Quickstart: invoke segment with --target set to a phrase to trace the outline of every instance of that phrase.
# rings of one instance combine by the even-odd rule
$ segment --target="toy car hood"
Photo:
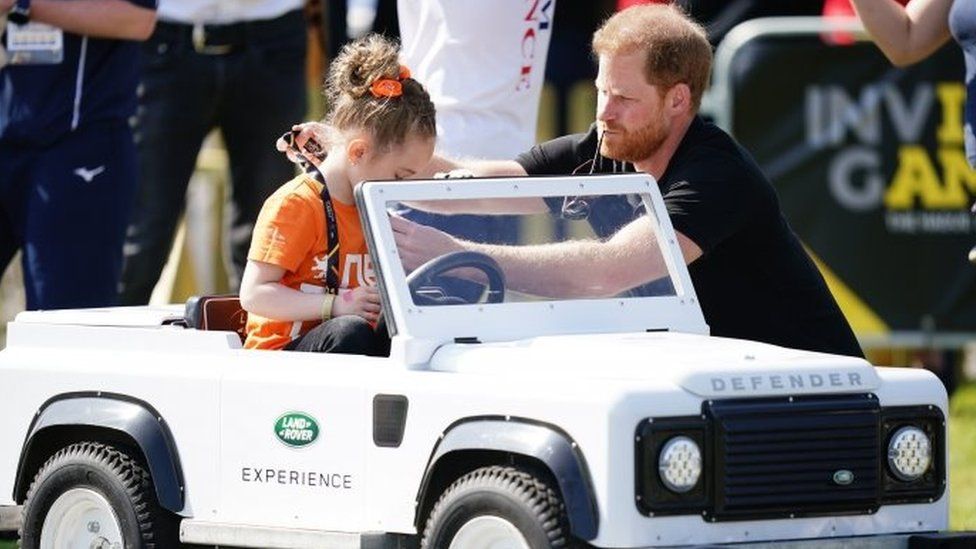
[[[865,359],[785,348],[757,342],[679,333],[637,333],[576,336],[547,336],[512,342],[449,345],[436,352],[431,362],[431,370],[490,375],[511,374],[512,379],[536,376],[544,378],[557,377],[628,380],[639,385],[676,385],[701,397],[742,397],[874,391],[882,384],[874,368]]]

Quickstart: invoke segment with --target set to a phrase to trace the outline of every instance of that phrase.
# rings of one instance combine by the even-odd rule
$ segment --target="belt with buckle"
[[[208,28],[212,29],[216,27],[206,25],[201,23],[198,23],[192,26],[191,37],[191,41],[194,49],[197,53],[205,55],[224,55],[232,52],[238,44],[231,41],[226,41],[223,43],[210,43],[207,36],[214,33],[208,33]],[[234,27],[231,25],[224,25],[219,27]]]
[[[157,22],[156,31],[160,36],[189,41],[196,53],[203,55],[226,55],[242,49],[250,42],[260,43],[266,38],[286,33],[297,32],[304,33],[304,17],[301,10],[294,10],[277,18],[224,24],[207,24],[203,23],[189,24],[161,21]]]

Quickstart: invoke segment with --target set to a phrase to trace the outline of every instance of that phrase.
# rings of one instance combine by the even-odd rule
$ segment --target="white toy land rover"
[[[245,317],[233,300],[204,299],[183,307],[26,312],[8,326],[8,346],[0,355],[0,509],[19,518],[23,548],[168,548],[183,543],[246,547],[393,547],[458,548],[643,547],[738,543],[790,547],[821,546],[904,547],[942,541],[947,524],[946,392],[934,376],[919,370],[875,368],[863,360],[710,336],[654,180],[641,175],[362,184],[356,193],[374,264],[363,261],[350,272],[379,284],[393,341],[389,358],[243,349],[237,332]],[[492,198],[537,200],[542,196],[576,220],[553,232],[548,214],[498,218],[520,226],[521,246],[552,246],[569,239],[596,241],[585,218],[603,204],[626,209],[650,227],[644,252],[667,266],[659,280],[618,293],[599,286],[570,297],[559,289],[560,272],[505,273],[490,256],[474,253],[444,255],[407,274],[390,223],[409,204]],[[535,279],[535,292],[510,282]]]

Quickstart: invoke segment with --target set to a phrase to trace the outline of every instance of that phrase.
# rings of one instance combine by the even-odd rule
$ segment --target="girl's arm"
[[[880,49],[895,66],[905,66],[921,60],[932,54],[950,38],[948,15],[953,0],[911,0],[905,8],[893,0],[851,0],[856,11],[866,29]]]
[[[286,272],[284,268],[268,263],[252,260],[248,260],[241,282],[240,298],[243,308],[249,312],[273,319],[284,321],[311,321],[323,318],[322,310],[327,299],[330,303],[330,316],[340,316],[354,314],[372,322],[376,321],[380,311],[380,300],[378,292],[374,287],[362,286],[352,290],[341,290],[337,296],[306,293],[282,285],[280,281]]]
[[[322,318],[322,309],[324,300],[333,298],[322,294],[303,293],[279,283],[286,272],[284,268],[268,263],[248,259],[242,278],[240,294],[241,304],[246,311],[272,319],[284,321],[310,321]]]

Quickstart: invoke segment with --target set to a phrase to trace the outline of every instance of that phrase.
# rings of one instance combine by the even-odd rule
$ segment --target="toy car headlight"
[[[702,453],[697,443],[687,436],[677,436],[667,441],[662,447],[658,462],[658,469],[662,483],[671,491],[677,493],[684,493],[689,491],[698,483],[702,470]]]
[[[928,471],[932,461],[932,444],[926,433],[920,428],[913,426],[907,426],[899,429],[891,436],[888,446],[888,465],[892,474],[902,481],[910,482],[919,479]]]

